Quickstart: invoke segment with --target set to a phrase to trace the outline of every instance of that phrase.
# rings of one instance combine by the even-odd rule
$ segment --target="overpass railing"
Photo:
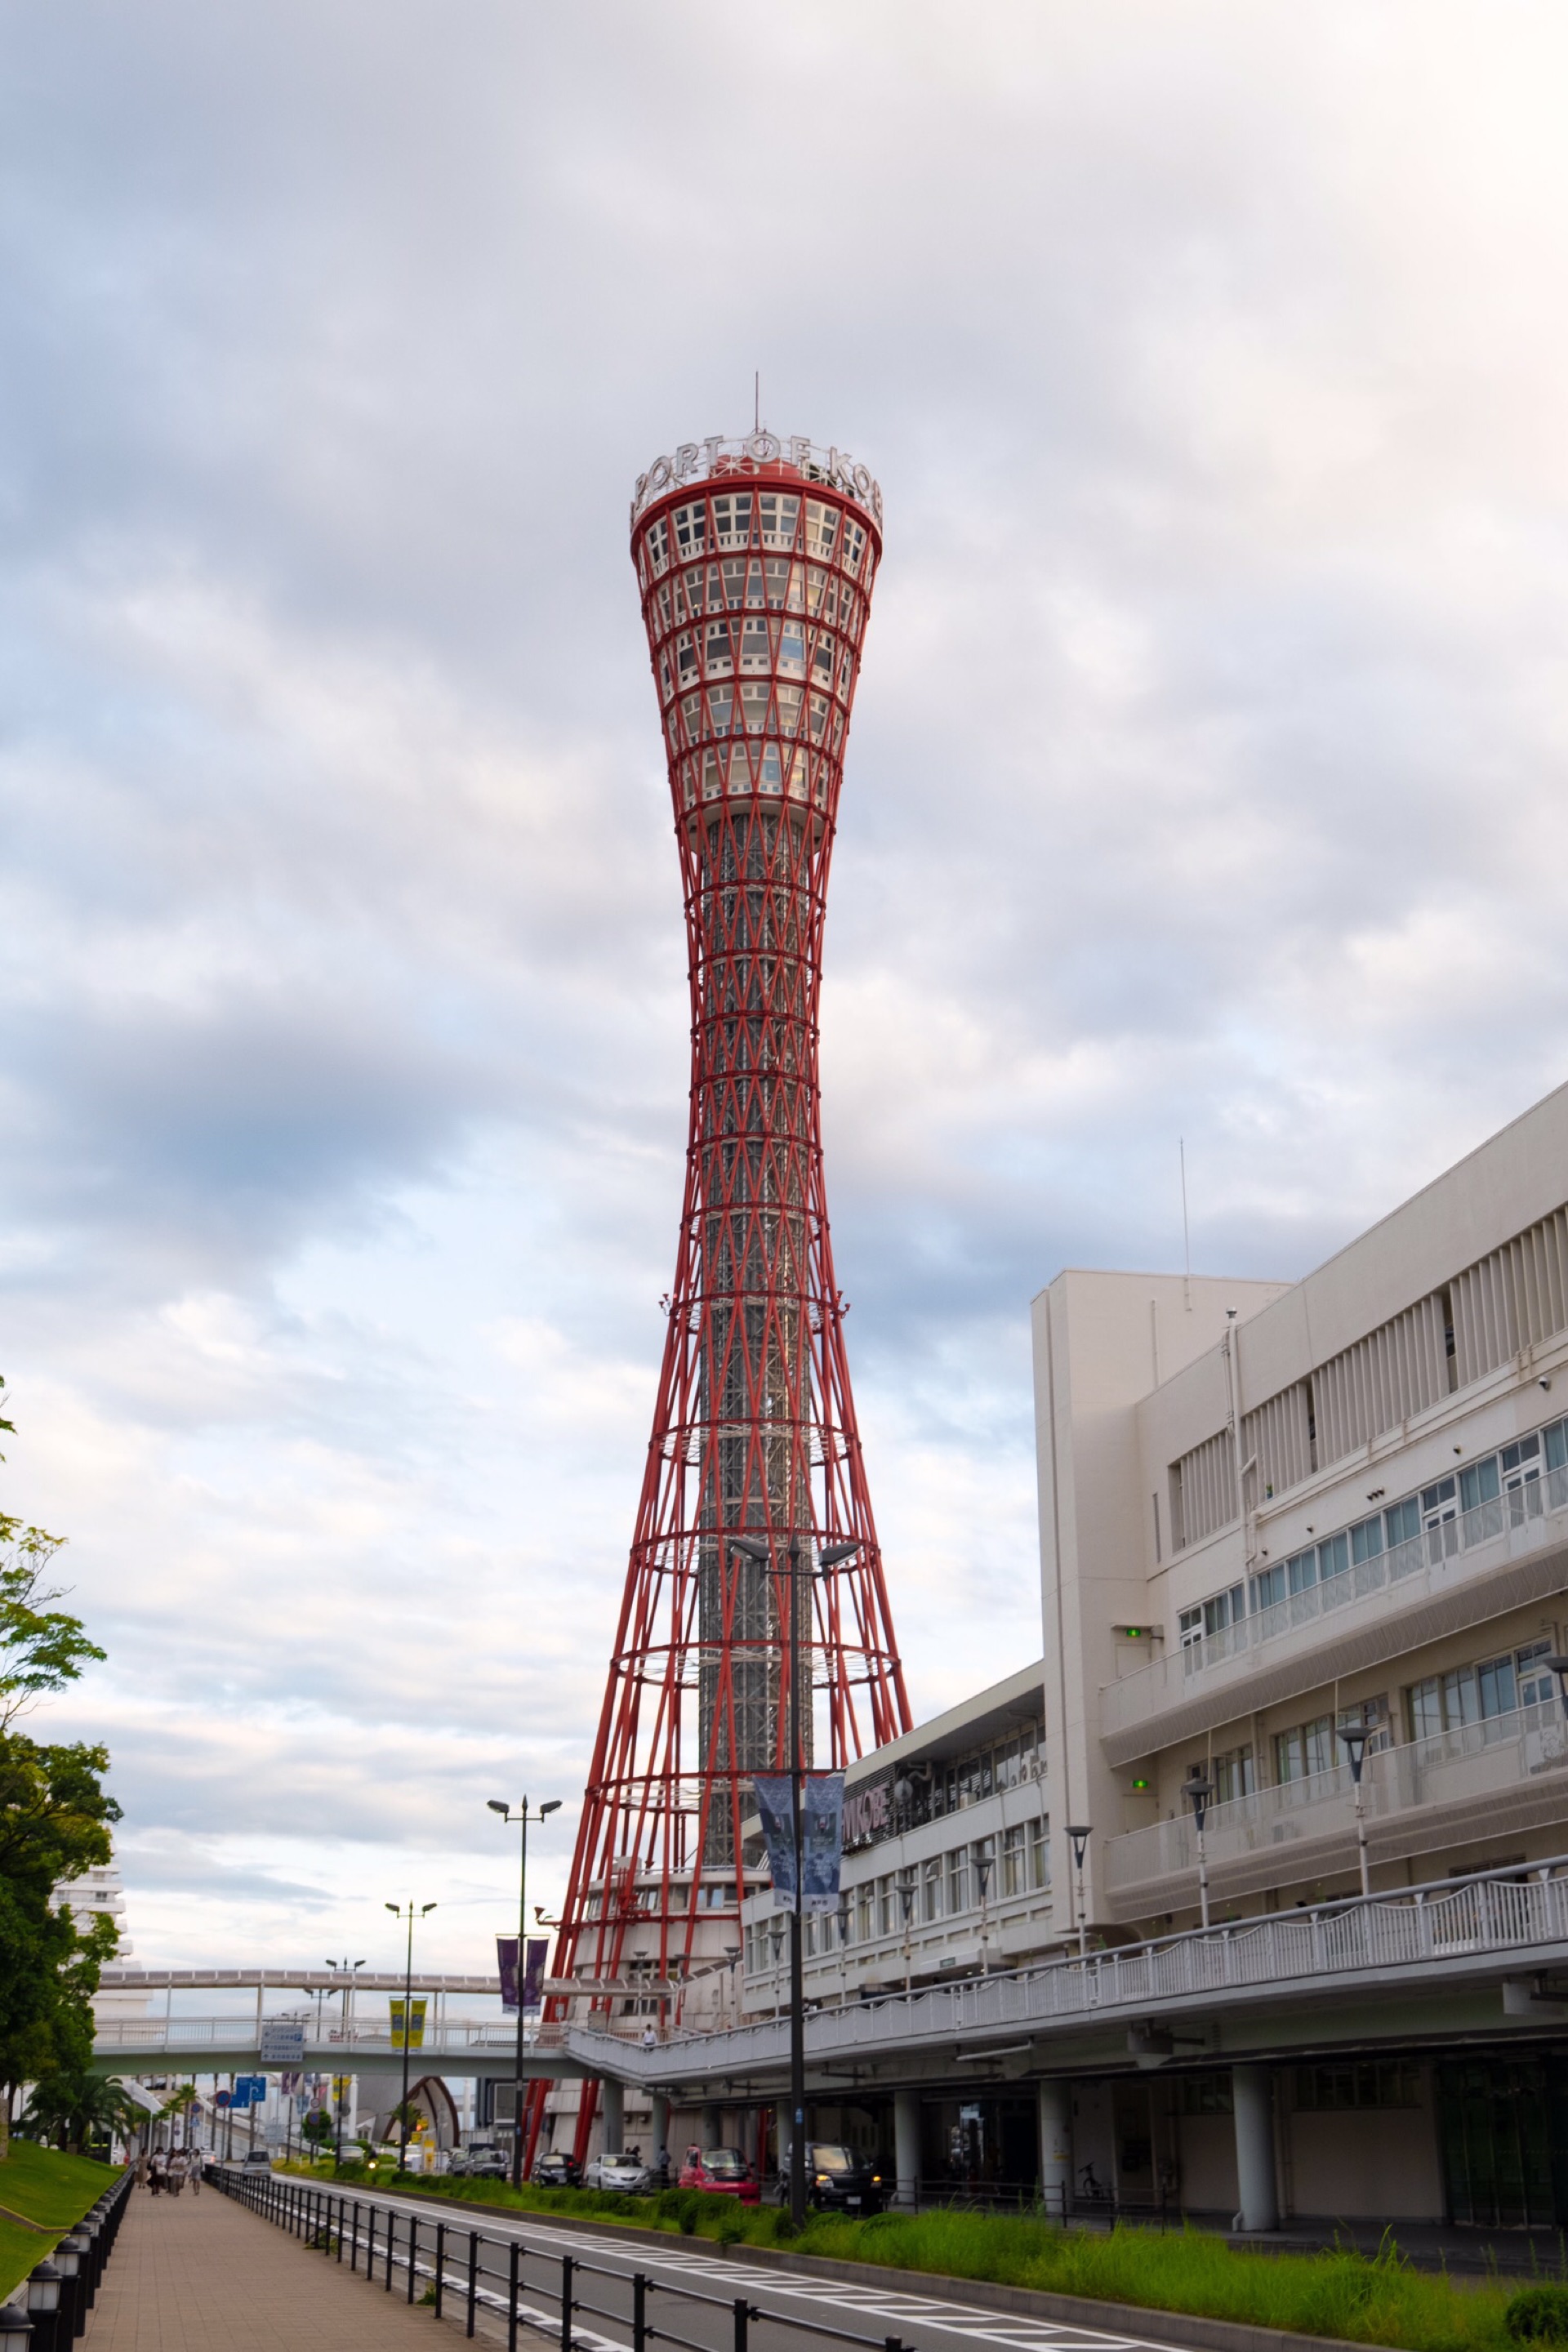
[[[529,2245],[521,2229],[503,2234],[438,2219],[330,2188],[222,2167],[206,2175],[211,2185],[331,2261],[363,2275],[368,2284],[462,2323],[466,2337],[474,2338],[480,2313],[505,2325],[508,2352],[517,2352],[520,2330],[552,2337],[562,2352],[652,2352],[656,2346],[678,2352],[750,2352],[750,2331],[760,2325],[806,2352],[805,2338],[861,2352],[915,2352],[896,2335],[868,2336],[699,2287]],[[583,2323],[608,2321],[616,2333],[608,2338]]]
[[[813,2058],[886,2044],[946,2040],[992,2030],[1068,2022],[1107,2011],[1144,2011],[1173,2001],[1235,1990],[1279,1990],[1294,1983],[1371,1971],[1417,1969],[1568,1943],[1568,1856],[1517,1870],[1318,1906],[947,1984],[815,2010],[806,2020],[806,2045]],[[679,2079],[704,2050],[722,2051],[727,2066],[773,2060],[783,2046],[784,2021],[713,2034],[678,2032],[640,2052],[623,2036],[587,2025],[569,2029],[572,2050],[591,2064],[595,2042],[603,2048],[607,2070],[651,2082]]]

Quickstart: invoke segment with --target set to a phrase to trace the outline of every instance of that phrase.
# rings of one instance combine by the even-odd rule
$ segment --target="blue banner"
[[[841,1874],[844,1780],[842,1773],[803,1775],[802,1838],[803,1911],[830,1914],[837,1909]],[[795,1908],[795,1886],[791,1778],[786,1775],[758,1775],[752,1780],[769,1857],[776,1909]]]

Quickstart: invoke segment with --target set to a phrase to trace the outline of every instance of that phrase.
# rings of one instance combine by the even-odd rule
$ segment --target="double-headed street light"
[[[346,1958],[341,1961],[327,1958],[325,1965],[335,1973],[343,1972],[349,1979],[343,1988],[344,2043],[350,2042],[349,2026],[353,1977],[367,1964],[363,1958],[350,1962]],[[341,2167],[343,2116],[346,2086],[352,2076],[340,2071],[335,2077],[335,2112],[334,2164]]]
[[[787,1567],[777,1560],[773,1546],[765,1540],[742,1536],[729,1538],[733,1549],[788,1578],[789,1729],[792,1795],[792,1844],[795,1870],[794,1903],[791,1916],[790,2021],[790,2215],[795,2229],[803,2229],[807,2216],[804,2030],[803,1934],[803,1760],[801,1706],[799,1578],[830,1570],[852,1557],[860,1548],[857,1540],[823,1546],[813,1563],[808,1538],[803,1561],[800,1534],[792,1532],[787,1544]]]
[[[409,2131],[409,2055],[412,2024],[412,1938],[416,1917],[422,1919],[437,1906],[434,1901],[416,1907],[411,1898],[405,1907],[388,1901],[384,1906],[401,1921],[406,1921],[407,1935],[405,1969],[405,1985],[402,2039],[403,2055],[401,2112],[402,2129],[399,2161],[397,2170],[399,2176],[405,2175]]]
[[[519,1919],[516,1969],[517,2021],[516,2024],[515,2080],[511,2183],[514,2189],[521,2186],[522,2137],[525,2052],[524,2011],[527,1916],[526,1898],[527,1836],[531,1811],[527,1796],[514,1811],[505,1801],[487,1800],[488,1808],[507,1822],[521,1825]],[[559,1809],[563,1801],[547,1801],[532,1811],[531,1818],[540,1822]]]

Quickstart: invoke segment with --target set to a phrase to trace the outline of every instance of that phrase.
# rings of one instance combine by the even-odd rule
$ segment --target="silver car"
[[[603,2155],[589,2164],[584,2173],[584,2185],[589,2188],[630,2194],[648,2194],[654,2186],[651,2172],[639,2158],[619,2153]]]

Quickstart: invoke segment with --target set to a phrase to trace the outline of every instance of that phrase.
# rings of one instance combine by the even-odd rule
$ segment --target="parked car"
[[[812,2204],[823,2210],[851,2211],[862,2215],[882,2211],[884,2203],[882,2176],[873,2169],[871,2163],[843,2144],[806,2143],[807,2195]]]
[[[506,2179],[510,2172],[509,2154],[498,2144],[490,2141],[476,2141],[452,2151],[447,2167],[448,2174],[469,2178]]]
[[[605,2153],[589,2162],[583,2176],[583,2185],[589,2188],[630,2194],[649,2194],[655,2184],[649,2168],[639,2157],[620,2153]]]
[[[536,2185],[544,2186],[577,2188],[583,2186],[583,2171],[574,2156],[564,2151],[551,2151],[540,2156],[535,2162],[531,2177]]]
[[[738,2149],[719,2148],[704,2151],[695,2145],[689,2147],[679,2175],[679,2186],[735,2196],[744,2204],[760,2203],[760,2187],[756,2174]]]

